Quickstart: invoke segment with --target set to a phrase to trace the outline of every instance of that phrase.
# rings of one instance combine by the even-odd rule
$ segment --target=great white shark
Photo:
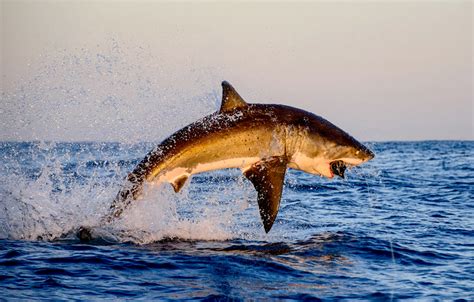
[[[175,192],[179,192],[191,175],[214,170],[230,168],[240,168],[244,176],[251,181],[256,190],[259,209],[265,232],[270,231],[278,213],[286,170],[290,168],[331,178],[335,175],[343,177],[347,167],[357,166],[373,158],[375,154],[347,133],[325,119],[310,112],[284,105],[278,105],[247,103],[228,82],[224,81],[222,85],[223,91],[221,109],[177,131],[166,139],[144,157],[142,161],[127,176],[124,184],[111,204],[109,213],[101,221],[108,223],[121,216],[131,203],[142,196],[145,183],[170,183]],[[83,228],[79,233],[80,238],[90,236],[88,230]]]

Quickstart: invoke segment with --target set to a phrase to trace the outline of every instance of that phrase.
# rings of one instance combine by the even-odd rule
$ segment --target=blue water
[[[179,194],[174,194],[170,186],[150,185],[144,198],[133,205],[122,219],[109,226],[93,228],[98,239],[89,244],[79,243],[70,231],[81,225],[94,226],[105,212],[120,186],[122,179],[154,144],[82,143],[0,143],[0,298],[25,300],[48,299],[63,300],[141,299],[252,300],[271,299],[301,300],[305,299],[342,300],[474,300],[474,206],[473,199],[474,177],[474,142],[450,141],[369,143],[377,155],[374,160],[348,172],[346,180],[330,180],[296,171],[287,174],[281,208],[275,224],[268,236],[264,232],[258,214],[255,191],[237,170],[220,171],[194,176]]]

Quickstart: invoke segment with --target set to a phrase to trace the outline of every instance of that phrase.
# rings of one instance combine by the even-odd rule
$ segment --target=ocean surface
[[[347,172],[347,179],[327,179],[292,170],[287,174],[280,212],[270,234],[265,234],[258,213],[254,188],[237,170],[224,170],[194,176],[177,195],[169,185],[148,185],[144,198],[133,205],[119,221],[97,228],[98,219],[106,212],[124,177],[155,144],[12,142],[0,142],[0,300],[189,300],[347,300],[474,301],[474,141],[426,141],[367,143],[377,156],[371,161]],[[91,226],[97,239],[89,243],[80,243],[73,234],[81,225]]]

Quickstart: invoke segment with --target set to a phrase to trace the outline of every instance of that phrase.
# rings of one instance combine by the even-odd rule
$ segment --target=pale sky
[[[221,93],[220,82],[228,79],[248,102],[287,104],[308,110],[326,118],[362,141],[378,140],[473,139],[473,38],[472,25],[473,5],[471,1],[389,1],[369,2],[362,1],[292,2],[184,2],[172,3],[149,1],[1,1],[1,86],[3,93],[0,106],[0,140],[141,141],[156,141],[217,108],[216,102]]]

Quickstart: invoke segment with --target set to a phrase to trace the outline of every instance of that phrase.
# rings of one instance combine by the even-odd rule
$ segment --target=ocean
[[[287,173],[280,212],[270,233],[265,234],[259,217],[254,187],[238,170],[230,169],[193,176],[180,193],[175,194],[169,185],[148,185],[144,198],[133,204],[121,219],[107,226],[93,228],[108,208],[120,187],[124,177],[156,143],[125,144],[105,142],[64,143],[56,142],[0,142],[0,300],[232,300],[285,300],[470,301],[474,301],[474,141],[423,141],[419,142],[375,142],[366,144],[377,154],[373,160],[347,172],[346,179],[327,179],[293,170]],[[83,244],[74,237],[74,230],[83,225],[92,226],[96,240]]]

